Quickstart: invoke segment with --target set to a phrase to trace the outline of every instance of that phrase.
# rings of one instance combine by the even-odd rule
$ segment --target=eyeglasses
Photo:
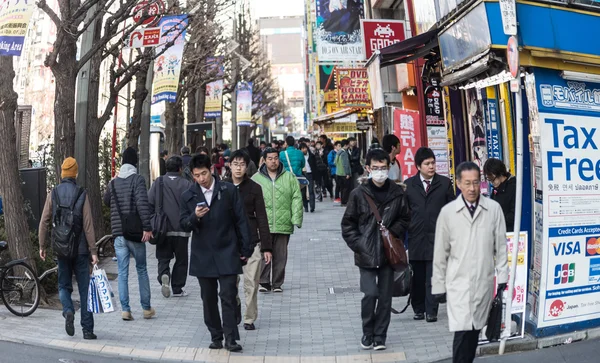
[[[231,168],[240,169],[244,168],[245,166],[246,168],[246,164],[244,163],[232,163],[231,166]]]
[[[384,171],[390,169],[387,167],[371,167],[370,169],[373,171]]]
[[[486,178],[489,182],[493,183],[498,177],[493,175],[489,175],[487,176],[486,177]]]
[[[482,181],[466,181],[461,183],[466,189],[470,189],[472,187],[478,188],[480,186],[481,182]]]

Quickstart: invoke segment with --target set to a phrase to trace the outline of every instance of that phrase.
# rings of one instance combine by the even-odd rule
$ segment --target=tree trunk
[[[146,82],[148,73],[149,63],[142,59],[143,64],[139,71],[136,74],[136,87],[133,95],[134,101],[134,108],[131,123],[128,123],[126,136],[127,140],[127,147],[132,147],[138,151],[139,138],[141,131],[141,122],[144,99],[148,96],[149,90],[146,89]]]
[[[204,120],[205,107],[206,95],[206,84],[203,84],[197,91],[196,114],[196,118],[197,122],[203,122]]]
[[[166,102],[165,121],[166,125],[165,130],[165,148],[171,156],[177,154],[184,145],[184,116],[183,107],[175,103]]]
[[[3,139],[0,143],[0,163],[3,167],[0,173],[0,193],[3,197],[3,203],[6,233],[8,238],[11,259],[32,258],[32,247],[25,212],[23,207],[24,201],[21,189],[21,181],[18,168],[18,159],[16,149],[16,133],[14,120],[18,96],[13,89],[13,80],[15,76],[13,65],[13,57],[3,56],[0,60],[0,112],[0,134]],[[30,264],[35,270],[35,263]]]
[[[247,145],[248,140],[251,134],[251,127],[247,126],[241,126],[243,127],[238,126],[240,130],[239,135],[238,148],[241,149],[246,147]]]
[[[188,94],[187,101],[187,123],[189,124],[199,122],[197,121],[196,108],[196,103],[197,105],[196,95],[197,89],[193,88],[195,89],[190,90]]]

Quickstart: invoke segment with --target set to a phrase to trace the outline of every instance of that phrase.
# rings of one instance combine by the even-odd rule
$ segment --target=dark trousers
[[[361,302],[361,314],[363,325],[363,335],[386,340],[388,327],[391,319],[393,276],[393,270],[388,265],[377,269],[368,269],[360,268],[360,288],[364,295]]]
[[[227,275],[216,278],[198,278],[201,289],[201,296],[203,304],[204,321],[211,335],[211,341],[223,341],[223,335],[228,340],[239,340],[237,303],[238,290],[237,281],[237,275]],[[221,319],[218,304],[219,296],[221,300],[222,320]]]
[[[63,316],[68,312],[75,312],[71,296],[73,291],[72,282],[72,278],[74,273],[77,282],[80,298],[81,325],[83,330],[89,332],[94,332],[94,323],[93,314],[87,310],[87,301],[90,278],[89,259],[89,254],[82,254],[73,259],[58,259],[58,274],[59,296],[63,309]]]
[[[433,265],[432,261],[410,261],[414,272],[413,279],[413,283],[411,289],[411,302],[413,310],[415,314],[423,314],[425,313],[430,316],[437,316],[439,304],[435,300],[431,292],[432,285],[431,282]]]
[[[453,349],[453,363],[471,363],[474,361],[476,354],[480,332],[479,330],[472,330],[470,331],[461,331],[455,332],[454,336]]]
[[[303,205],[306,211],[308,211],[309,205],[310,202],[310,210],[313,211],[315,210],[315,181],[313,177],[314,173],[306,173],[305,176],[309,182],[307,186],[309,195],[307,200],[306,191],[307,190],[301,190],[302,195]]]
[[[336,181],[339,188],[339,192],[341,200],[341,204],[343,205],[347,204],[351,190],[351,179],[347,179],[346,176],[337,176],[337,177]]]
[[[326,190],[329,194],[332,198],[334,194],[333,191],[333,183],[332,178],[328,171],[326,170],[322,172],[321,171],[322,187],[322,191],[324,195]]]
[[[335,190],[334,199],[336,199],[340,198],[340,183],[339,183],[337,175],[331,175],[332,181],[335,180]]]
[[[288,252],[288,246],[290,235],[284,234],[271,234],[272,242],[272,259],[271,263],[267,265],[263,259],[261,263],[262,265],[262,271],[260,279],[260,284],[266,286],[270,286],[273,288],[281,288],[285,279],[285,270],[287,262]]]
[[[158,280],[161,285],[162,283],[161,279],[162,275],[168,275],[170,279],[172,290],[174,294],[180,294],[186,283],[188,272],[188,237],[168,236],[165,242],[156,246],[156,256],[158,260]],[[174,258],[176,259],[171,272],[170,267],[170,261]]]

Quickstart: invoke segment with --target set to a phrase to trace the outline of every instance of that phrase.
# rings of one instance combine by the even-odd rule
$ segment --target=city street
[[[303,227],[291,238],[286,281],[283,294],[260,294],[259,299],[259,317],[256,331],[246,332],[241,328],[241,343],[245,352],[231,357],[231,362],[252,361],[269,362],[302,361],[345,362],[430,362],[451,357],[452,335],[448,332],[445,308],[440,309],[440,321],[436,323],[414,322],[410,308],[403,315],[393,315],[387,342],[388,350],[381,352],[364,352],[359,346],[361,336],[360,301],[362,296],[358,288],[358,270],[353,263],[353,255],[341,238],[339,225],[344,209],[327,201],[317,204],[317,212],[305,215]],[[76,335],[72,338],[67,336],[64,330],[64,320],[59,311],[40,309],[29,318],[17,318],[4,309],[0,309],[0,339],[9,339],[31,344],[85,352],[99,352],[103,354],[115,354],[134,359],[166,359],[228,362],[229,354],[223,351],[217,356],[207,350],[211,339],[202,319],[202,307],[197,280],[189,278],[187,287],[190,297],[163,299],[156,277],[156,262],[153,246],[148,251],[148,262],[152,291],[152,304],[158,316],[151,320],[142,320],[136,274],[133,261],[130,267],[130,300],[135,321],[129,322],[121,321],[120,312],[95,316],[95,332],[100,338],[96,341],[83,341],[78,323],[80,314],[76,314]],[[108,273],[116,273],[116,263],[107,258],[103,262]],[[398,311],[405,306],[406,298],[394,300],[394,306]],[[116,279],[112,290],[118,292]]]

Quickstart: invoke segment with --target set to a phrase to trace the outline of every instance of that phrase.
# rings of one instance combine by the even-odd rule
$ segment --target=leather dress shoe
[[[416,313],[414,316],[414,320],[425,320],[425,314],[421,313]]]

